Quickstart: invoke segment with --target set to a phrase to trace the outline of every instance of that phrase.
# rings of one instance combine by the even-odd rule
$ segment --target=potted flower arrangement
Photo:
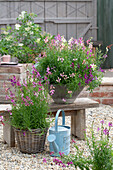
[[[49,117],[47,117],[47,113],[49,112],[49,108],[48,104],[49,102],[48,97],[48,93],[42,85],[42,79],[40,75],[37,71],[33,65],[32,71],[32,75],[30,72],[27,72],[27,76],[26,80],[21,81],[17,79],[16,78],[15,76],[10,80],[13,87],[13,92],[10,88],[6,88],[6,94],[7,92],[6,98],[11,101],[12,109],[13,110],[9,111],[10,115],[10,123],[14,129],[14,130],[16,137],[18,146],[21,152],[28,153],[33,153],[42,152],[44,149],[45,140],[50,121]],[[46,77],[45,83],[46,87],[48,83],[48,80]]]
[[[58,35],[48,43],[43,56],[39,58],[38,63],[37,69],[43,77],[47,71],[48,72],[52,74],[49,74],[49,81],[51,86],[49,87],[54,90],[54,94],[52,96],[53,100],[57,103],[66,103],[64,102],[70,103],[74,102],[75,98],[75,94],[77,98],[77,96],[83,88],[83,87],[88,86],[88,90],[92,92],[92,90],[100,84],[103,76],[103,71],[100,67],[100,66],[107,56],[107,55],[102,53],[98,48],[94,49],[91,41],[87,39],[87,45],[85,45],[85,43],[82,38],[76,39],[72,38],[67,42],[64,38],[63,36]],[[71,95],[72,99],[70,97]]]
[[[30,63],[34,62],[36,57],[42,52],[46,44],[45,41],[45,37],[47,37],[51,39],[52,37],[50,34],[42,33],[42,31],[41,27],[37,24],[35,24],[34,19],[37,15],[33,13],[28,14],[26,11],[22,11],[20,15],[18,16],[17,21],[13,30],[9,25],[3,32],[1,35],[1,40],[0,44],[2,51],[0,49],[0,53],[5,54],[3,53],[7,53],[9,54],[13,57],[15,57],[17,58],[19,63]]]

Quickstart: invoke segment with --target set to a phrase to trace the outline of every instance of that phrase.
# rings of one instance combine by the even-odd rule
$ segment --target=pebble
[[[70,166],[66,168],[59,167],[59,165],[56,165],[53,161],[54,157],[51,157],[49,153],[49,144],[46,139],[45,147],[45,151],[41,153],[33,154],[24,154],[20,152],[17,146],[12,148],[7,145],[8,144],[3,144],[3,127],[4,126],[0,125],[0,170],[39,170],[37,169],[44,170],[61,170],[65,169],[70,170],[68,169],[73,170],[75,169],[74,166]],[[99,138],[98,131],[97,133],[97,128],[100,127],[100,121],[103,120],[105,121],[105,126],[107,127],[109,122],[113,122],[113,107],[112,107],[108,105],[102,105],[98,108],[94,108],[86,109],[86,132],[87,136],[91,136],[89,128],[91,127],[93,121],[94,127],[94,131],[97,137],[98,138]],[[71,139],[73,139],[76,141],[77,145],[81,150],[84,149],[84,155],[87,156],[89,155],[88,151],[88,147],[85,145],[85,141],[83,140],[78,140],[77,138],[71,137]],[[76,151],[71,141],[70,152],[70,153],[74,154]],[[69,126],[71,126],[71,119],[70,117],[66,117],[66,124]],[[111,128],[111,134],[110,132],[111,138],[112,140],[113,138],[113,128]],[[58,118],[59,124],[63,123],[62,122],[62,118]],[[46,158],[47,163],[43,163],[43,158]],[[53,126],[54,126],[54,122],[50,125]],[[47,136],[49,134],[48,132]]]

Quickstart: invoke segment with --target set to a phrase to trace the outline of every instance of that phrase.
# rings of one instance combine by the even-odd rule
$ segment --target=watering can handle
[[[58,122],[58,117],[61,111],[62,111],[62,124],[64,127],[65,123],[65,112],[62,110],[58,110],[56,114],[55,121],[55,131],[58,131],[58,124],[57,126]]]

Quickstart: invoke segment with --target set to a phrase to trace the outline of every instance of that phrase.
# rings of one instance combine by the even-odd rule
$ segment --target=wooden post
[[[9,145],[7,146],[14,147],[15,147],[15,134],[13,129],[11,125],[6,122],[5,121],[5,125],[3,127],[3,139],[4,143],[7,143]],[[5,115],[7,116],[3,116],[4,118],[4,120],[9,120],[9,114]]]
[[[76,114],[71,116],[71,134],[79,138],[80,139],[85,139],[84,133],[85,133],[86,124],[85,115],[85,109],[81,109],[83,110],[76,110]]]

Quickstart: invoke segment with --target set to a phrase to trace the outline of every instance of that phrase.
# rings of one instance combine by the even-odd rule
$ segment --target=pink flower
[[[104,120],[102,120],[99,122],[103,125],[104,124]]]
[[[89,44],[90,40],[87,40],[86,43]]]
[[[108,126],[111,127],[113,126],[111,121],[110,123],[109,121]]]
[[[74,139],[72,139],[72,143],[76,143]]]
[[[71,92],[73,91],[68,91],[69,94],[73,93]]]
[[[47,80],[48,79],[46,75],[44,78],[44,80]]]
[[[47,162],[45,157],[44,159],[43,157],[43,163],[46,163]]]
[[[39,80],[38,84],[41,86],[42,86],[41,82]]]
[[[97,130],[98,131],[101,129],[98,127]]]
[[[87,54],[88,56],[89,52],[88,50],[86,54]]]
[[[42,89],[40,87],[38,91],[41,91]]]
[[[50,93],[50,95],[53,95],[55,91],[56,90],[51,90]]]
[[[53,155],[54,153],[55,152],[50,152],[50,155]]]
[[[20,82],[18,80],[17,82],[17,86],[21,86]]]
[[[62,101],[65,102],[67,101],[63,98]]]
[[[60,151],[59,154],[60,156],[64,156],[64,153]]]
[[[47,73],[47,75],[52,74],[50,71],[50,68],[48,66],[46,71]]]
[[[15,102],[12,98],[11,101],[13,104]]]
[[[72,160],[71,162],[67,162],[68,165],[73,164]]]
[[[6,95],[6,100],[10,99],[9,96]]]
[[[109,135],[109,131],[106,127],[103,131],[103,132],[105,135]]]
[[[10,115],[12,115],[12,112],[10,112]]]
[[[60,79],[61,80],[58,76],[58,79],[56,80],[59,84],[60,83]]]
[[[44,40],[45,44],[46,43],[48,42],[48,38],[47,36]]]

